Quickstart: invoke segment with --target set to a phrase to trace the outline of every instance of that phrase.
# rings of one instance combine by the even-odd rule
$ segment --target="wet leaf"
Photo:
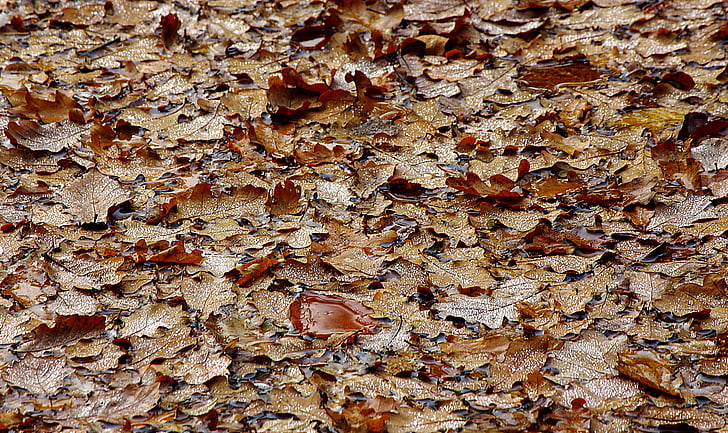
[[[18,387],[23,388],[34,394],[45,395],[49,396],[55,394],[64,382],[64,378],[71,372],[67,369],[65,360],[61,357],[37,357],[32,354],[27,354],[23,359],[14,363],[9,368],[3,369],[2,378],[12,385]]]
[[[198,218],[209,221],[221,218],[248,217],[260,214],[265,211],[265,204],[268,200],[267,191],[261,188],[252,186],[238,187],[233,189],[230,194],[219,191],[212,191],[210,184],[203,183],[198,185],[182,194],[177,199],[177,213],[172,217],[172,221],[177,221],[181,219],[191,219]]]
[[[72,315],[70,316],[57,316],[53,327],[43,324],[35,328],[29,336],[29,341],[21,345],[18,350],[24,352],[41,352],[53,349],[58,349],[82,339],[91,339],[97,337],[105,330],[105,318],[99,315],[89,316]]]
[[[54,152],[58,152],[64,149],[73,148],[80,144],[82,136],[89,129],[83,125],[72,122],[59,123],[44,125],[39,125],[33,121],[21,119],[15,122],[9,122],[5,133],[13,144],[35,151],[44,150]]]
[[[108,220],[109,209],[126,201],[130,198],[130,193],[116,181],[109,177],[102,174],[97,169],[92,169],[81,178],[67,185],[60,193],[61,197],[69,212],[77,217],[82,224],[91,223],[104,223]]]
[[[519,277],[503,284],[493,290],[493,294],[474,297],[462,295],[452,295],[448,297],[446,302],[435,304],[434,308],[443,316],[459,317],[467,321],[482,323],[492,329],[501,328],[504,319],[517,320],[519,316],[517,305],[521,302],[535,300],[540,291],[537,283],[523,277]]]
[[[365,330],[372,327],[375,323],[370,316],[374,311],[353,300],[334,295],[325,295],[312,292],[304,292],[290,305],[290,319],[298,332],[324,338],[337,333],[347,333]]]
[[[577,60],[527,67],[520,71],[519,78],[522,80],[530,87],[545,89],[552,91],[565,84],[591,82],[601,78],[601,74],[587,62],[579,59]]]
[[[132,385],[124,388],[98,392],[91,396],[75,400],[73,404],[49,419],[92,420],[101,420],[110,422],[121,423],[139,415],[146,415],[158,402],[160,394],[160,383],[156,383],[148,385],[136,386]]]
[[[506,352],[499,356],[494,363],[491,364],[490,375],[488,379],[489,384],[499,391],[506,391],[512,387],[514,383],[526,380],[530,373],[541,370],[546,361],[548,356],[549,340],[547,336],[540,336],[527,340],[519,340],[511,342]]]
[[[221,306],[235,303],[236,299],[235,294],[231,291],[232,284],[229,280],[222,278],[217,278],[204,272],[193,278],[187,279],[182,283],[181,290],[189,307],[200,311],[204,317],[218,310]]]

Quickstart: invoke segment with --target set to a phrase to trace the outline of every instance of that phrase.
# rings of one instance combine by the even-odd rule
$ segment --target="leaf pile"
[[[0,206],[0,426],[7,431],[254,431],[263,432],[726,431],[728,359],[728,234],[726,4],[715,0],[639,2],[628,0],[385,1],[136,1],[36,2],[9,0],[0,10],[0,175],[3,185]]]

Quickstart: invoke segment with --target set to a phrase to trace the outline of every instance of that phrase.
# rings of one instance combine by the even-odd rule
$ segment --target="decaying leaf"
[[[70,316],[57,316],[54,326],[50,327],[46,324],[42,324],[33,330],[28,341],[20,346],[19,350],[23,352],[41,352],[54,349],[58,349],[82,339],[91,339],[99,336],[105,329],[105,318],[99,315],[89,316],[72,315]]]
[[[268,199],[267,190],[249,185],[241,188],[234,188],[230,194],[220,191],[212,191],[210,184],[202,183],[184,193],[177,198],[177,212],[171,221],[177,221],[181,219],[191,219],[198,218],[209,221],[220,218],[251,217],[263,213],[265,209],[265,204]]]
[[[534,281],[521,276],[500,285],[497,289],[493,289],[493,294],[474,297],[462,295],[451,295],[446,302],[439,303],[434,306],[441,315],[459,317],[468,321],[482,323],[492,329],[502,327],[504,318],[515,320],[519,318],[518,304],[525,301],[534,300],[540,292],[539,285]]]

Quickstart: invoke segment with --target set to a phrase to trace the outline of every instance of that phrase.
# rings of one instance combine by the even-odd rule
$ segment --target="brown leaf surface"
[[[97,169],[92,169],[81,178],[67,185],[60,194],[70,213],[76,216],[82,224],[89,223],[106,223],[109,209],[126,201],[130,198],[129,192],[116,181],[102,174]]]
[[[58,152],[65,149],[67,150],[80,146],[83,140],[83,136],[89,132],[88,126],[80,123],[69,121],[40,125],[33,121],[21,119],[9,122],[5,132],[12,143],[18,146],[35,151],[40,151],[44,150],[52,152]]]
[[[177,199],[178,212],[172,217],[172,222],[182,219],[191,219],[198,218],[208,221],[220,218],[250,217],[263,213],[268,199],[267,190],[252,186],[238,187],[233,189],[230,194],[219,191],[211,191],[211,184],[198,184],[198,185],[182,194]]]
[[[23,359],[14,363],[8,368],[4,369],[2,376],[4,380],[14,386],[23,388],[34,394],[51,396],[55,394],[64,382],[64,378],[71,372],[67,369],[65,359],[61,357],[37,357],[32,354],[27,354]]]
[[[519,340],[511,342],[505,353],[498,357],[495,363],[491,364],[490,375],[487,382],[498,391],[506,391],[512,387],[515,382],[526,380],[530,373],[541,370],[547,359],[550,342],[547,336],[540,336],[527,340]]]
[[[726,159],[728,80],[724,2],[713,0],[642,2],[623,0],[456,0],[211,1],[0,2],[0,247],[1,428],[10,431],[180,431],[523,432],[721,431],[727,398],[725,350],[728,331],[728,163]]]
[[[89,316],[72,315],[70,316],[57,316],[53,327],[43,324],[34,329],[32,333],[28,336],[30,340],[20,346],[19,351],[24,352],[41,352],[53,349],[58,349],[82,339],[88,339],[95,338],[105,330],[105,318],[99,315]]]
[[[127,420],[140,415],[147,415],[148,411],[155,407],[160,397],[160,383],[155,383],[150,385],[134,386],[129,386],[125,388],[106,391],[100,391],[89,397],[75,400],[71,406],[53,416],[49,417],[50,420],[83,420],[90,421],[99,420],[123,424]]]

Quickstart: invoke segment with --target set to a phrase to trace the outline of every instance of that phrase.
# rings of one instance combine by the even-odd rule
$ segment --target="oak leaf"
[[[228,279],[215,277],[207,273],[201,273],[193,278],[188,278],[184,279],[180,288],[185,298],[187,305],[191,308],[200,310],[203,318],[216,311],[223,305],[229,305],[235,303],[236,299],[235,293],[231,290],[232,284]]]
[[[538,371],[543,367],[547,359],[550,346],[550,339],[546,336],[539,336],[526,340],[518,340],[511,342],[507,351],[491,364],[490,375],[488,382],[497,391],[506,391],[510,389],[515,382],[523,381],[527,379],[529,374],[533,372]]]
[[[150,410],[156,406],[160,396],[160,383],[154,383],[149,385],[132,385],[122,388],[105,391],[98,391],[87,397],[75,399],[70,407],[65,408],[54,416],[48,417],[52,420],[56,419],[61,420],[99,420],[123,424],[127,420],[139,415],[147,415]]]

